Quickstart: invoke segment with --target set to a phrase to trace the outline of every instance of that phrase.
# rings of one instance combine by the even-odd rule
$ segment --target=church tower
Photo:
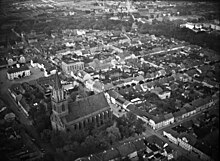
[[[61,84],[61,82],[59,78],[58,73],[56,73],[55,76],[55,80],[52,92],[51,102],[52,104],[52,110],[53,114],[57,115],[58,117],[67,115],[68,113],[68,102],[66,97],[66,93],[65,95],[64,90]]]

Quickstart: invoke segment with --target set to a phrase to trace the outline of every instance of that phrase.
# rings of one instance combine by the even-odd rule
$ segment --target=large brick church
[[[52,128],[56,130],[60,130],[64,131],[69,129],[70,130],[79,130],[85,128],[88,124],[89,123],[93,123],[97,126],[99,126],[103,124],[107,121],[112,118],[112,112],[104,93],[100,93],[75,101],[70,100],[64,91],[64,88],[63,88],[59,77],[57,73],[56,73],[53,87],[51,100],[52,106],[52,113],[50,118],[52,126]]]

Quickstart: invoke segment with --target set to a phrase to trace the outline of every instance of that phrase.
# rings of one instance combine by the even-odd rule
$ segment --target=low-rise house
[[[61,65],[61,67],[64,73],[67,74],[71,74],[71,72],[75,73],[80,70],[84,70],[84,62],[80,61],[81,60],[77,60],[70,58],[66,59],[63,59]]]
[[[190,104],[186,104],[183,106],[189,114],[190,115],[192,115],[196,113],[196,108],[190,105]]]
[[[56,72],[57,71],[55,67],[45,60],[37,58],[34,58],[34,59],[30,61],[32,67],[36,67],[44,71],[44,76],[47,77],[51,75],[54,75]]]
[[[185,150],[190,151],[192,150],[192,146],[189,144],[189,140],[187,138],[183,136],[180,136],[177,138],[179,145],[180,146],[185,149]]]
[[[130,160],[131,159],[137,156],[137,152],[135,146],[130,142],[126,143],[125,143],[117,148],[120,154],[121,158],[121,159],[125,159],[127,156]]]
[[[98,157],[95,159],[100,158],[100,161],[119,161],[120,159],[120,155],[119,151],[115,148],[110,148],[112,149],[106,150],[105,151],[100,153],[96,155]]]
[[[143,140],[144,139],[138,139],[132,142],[134,145],[136,149],[137,153],[141,152],[146,149],[146,146]]]
[[[149,120],[149,126],[151,126],[155,131],[155,129],[159,129],[159,128],[163,127],[164,117],[165,116],[160,115],[162,116],[152,116]]]
[[[22,55],[18,56],[9,56],[9,58],[7,60],[9,66],[11,66],[18,63],[26,63],[26,60],[24,56]]]
[[[17,65],[13,67],[13,66],[10,67],[7,72],[7,77],[9,80],[13,80],[17,78],[21,78],[23,77],[30,76],[31,74],[31,72],[28,66],[26,65],[15,64]]]
[[[163,135],[167,137],[170,141],[180,146],[185,149],[185,150],[190,151],[193,149],[193,146],[196,142],[196,138],[193,136],[186,133],[182,133],[180,134],[173,130],[169,129],[168,129],[164,131],[163,130]]]
[[[93,89],[92,92],[93,90],[95,94],[99,93],[104,91],[104,84],[98,81],[95,81],[93,85]]]
[[[166,126],[170,124],[174,123],[174,117],[172,113],[167,113],[169,114],[164,115],[164,119],[165,119],[163,123],[163,126]]]
[[[179,135],[177,132],[169,129],[165,130],[167,131],[163,131],[163,136],[166,136],[169,140],[170,141],[175,144],[178,145],[178,140],[177,139]]]
[[[158,94],[158,95],[160,98],[161,99],[165,99],[170,98],[171,92],[172,91],[167,90],[163,92]]]
[[[204,105],[204,100],[201,98],[199,98],[197,99],[193,101],[192,100],[192,104],[191,102],[192,106],[196,108],[196,111],[198,111],[202,110],[202,106]]]
[[[113,59],[108,59],[102,60],[94,59],[93,62],[90,62],[89,65],[91,67],[95,70],[98,71],[107,69],[111,69],[113,66],[111,60]]]
[[[111,90],[106,93],[107,97],[107,100],[112,104],[116,105],[117,107],[127,109],[128,106],[132,104],[132,103],[126,100],[126,98],[125,100],[123,96],[113,90]]]
[[[88,73],[82,70],[77,71],[74,75],[73,73],[73,76],[74,78],[82,82],[85,82],[92,79],[91,75]]]
[[[174,119],[174,121],[178,121],[182,120],[182,116],[184,111],[179,110],[179,111],[173,113]]]
[[[189,116],[190,115],[186,110],[186,109],[182,107],[180,110],[182,113],[182,119],[183,119]]]

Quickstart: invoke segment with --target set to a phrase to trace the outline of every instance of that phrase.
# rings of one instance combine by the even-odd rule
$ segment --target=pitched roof
[[[145,143],[144,143],[143,139],[138,139],[132,142],[134,145],[137,151],[140,151],[145,149],[146,147]]]
[[[163,115],[159,116],[153,116],[152,119],[155,123],[156,124],[161,122],[165,120],[163,119],[165,119]]]
[[[193,101],[192,102],[192,106],[197,107],[202,106],[204,103],[204,99],[200,98],[198,99],[197,99]]]
[[[9,74],[23,71],[30,70],[28,66],[26,65],[22,65],[18,68],[16,67],[12,67],[8,69],[7,73],[9,73]]]
[[[56,72],[55,77],[54,88],[55,90],[63,88],[62,87],[61,82],[59,76],[58,77],[58,72]]]
[[[88,115],[103,109],[106,108],[110,108],[108,103],[105,97],[104,93],[98,93],[100,94],[93,95],[89,97],[87,97],[78,101],[73,102],[69,102],[69,114],[66,116],[65,117],[66,121],[69,122],[73,121],[77,119]]]
[[[116,148],[118,149],[121,156],[121,157],[125,157],[132,153],[136,151],[135,146],[129,142],[130,143],[125,143],[122,145]]]
[[[179,137],[179,133],[171,129],[167,129],[164,131],[170,134],[177,139]]]
[[[107,90],[108,90],[114,87],[115,86],[111,83],[106,83],[108,84],[104,84],[104,89]]]
[[[93,85],[94,88],[101,90],[103,90],[104,86],[104,84],[98,81],[95,81]]]
[[[182,116],[183,112],[179,110],[179,111],[173,113],[174,118],[176,118],[180,116]]]
[[[120,158],[120,154],[118,150],[113,148],[110,149],[101,153],[97,154],[98,157],[102,158],[102,161],[107,161],[112,160],[118,158]]]
[[[186,109],[183,107],[179,110],[183,113],[181,114],[187,113]]]
[[[165,120],[167,120],[173,118],[173,114],[171,113],[167,113],[169,114],[164,115]]]

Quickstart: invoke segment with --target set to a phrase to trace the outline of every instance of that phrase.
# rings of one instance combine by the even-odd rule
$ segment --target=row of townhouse
[[[172,114],[172,113],[167,114],[162,116],[151,116],[148,114],[146,114],[146,118],[147,117],[149,121],[147,122],[151,128],[152,127],[154,130],[157,129],[167,126],[175,122],[179,121],[188,117],[200,111],[206,110],[208,108],[212,106],[218,102],[219,101],[218,96],[218,92],[211,97],[207,97],[203,99],[200,98],[200,99],[194,101],[190,104],[188,103],[183,106],[180,110]]]
[[[106,92],[106,96],[109,103],[113,104],[122,109],[124,109],[127,111],[131,111],[137,115],[139,119],[141,119],[153,129],[155,130],[169,125],[184,119],[202,110],[205,110],[215,104],[218,100],[218,93],[215,94],[211,97],[207,97],[203,99],[199,99],[194,101],[190,103],[186,103],[180,110],[174,113],[170,113],[163,115],[157,116],[153,116],[144,111],[142,111],[136,107],[135,106],[134,104],[128,101],[121,95],[115,91],[113,90],[109,90],[111,91]]]
[[[9,92],[12,97],[20,108],[27,118],[29,115],[29,113],[28,113],[30,109],[29,105],[27,104],[25,100],[22,96],[23,95],[19,94],[17,96],[16,92],[12,91],[14,90],[8,89]]]
[[[179,133],[173,130],[169,129],[168,129],[164,131],[163,132],[163,136],[167,137],[169,140],[171,142],[182,147],[183,148],[188,151],[192,151],[192,146],[188,143],[190,143],[190,140],[186,137],[188,136],[181,137]]]
[[[117,92],[113,90],[108,90],[110,91],[106,92],[106,97],[110,104],[114,104],[115,105],[119,108],[124,109],[128,111],[130,110],[127,108],[129,105],[132,105],[132,103],[128,101],[121,95]]]
[[[169,145],[165,143],[161,140],[155,136],[152,136],[148,138],[139,138],[132,141],[126,142],[116,147],[109,149],[97,154],[91,154],[90,156],[76,159],[75,161],[112,161],[127,160],[127,159],[132,161],[145,160],[145,161],[150,160],[158,160],[165,161],[173,159],[175,156],[176,151],[172,149]]]
[[[180,134],[177,132],[171,129],[165,129],[167,130],[163,131],[163,136],[167,137],[169,140],[171,142],[177,145],[178,145],[184,149],[188,151],[193,152],[199,155],[200,157],[200,159],[207,161],[212,161],[212,159],[210,157],[191,145],[193,144],[192,137],[195,137],[193,136],[186,134]],[[195,139],[197,138],[193,138]]]

